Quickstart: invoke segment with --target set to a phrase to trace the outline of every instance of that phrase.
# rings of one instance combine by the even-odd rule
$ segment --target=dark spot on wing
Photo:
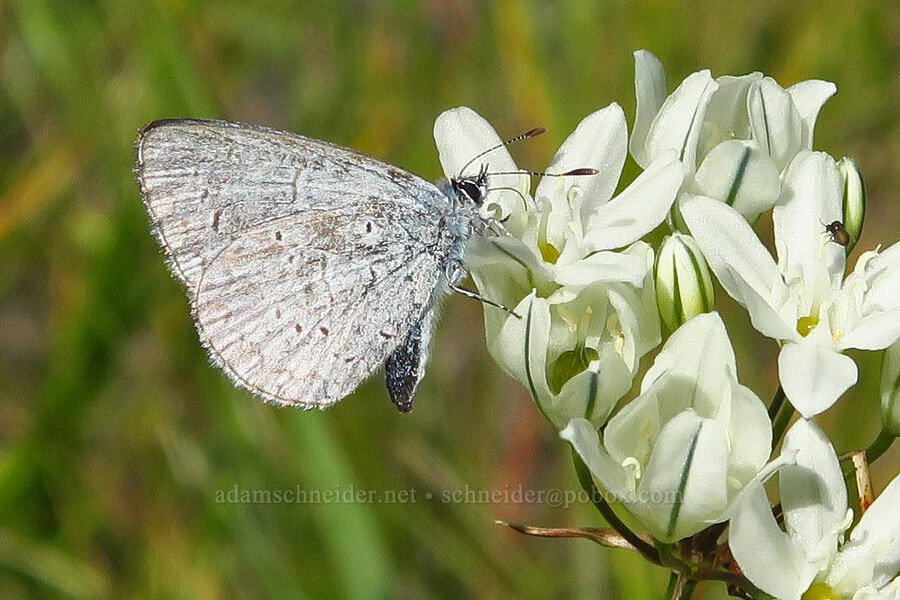
[[[329,331],[326,327],[320,327],[320,330],[323,335],[328,335]]]
[[[206,200],[209,196],[209,191],[208,189],[204,189],[201,194],[200,198],[202,199],[200,200]]]
[[[371,222],[367,222],[366,225],[366,231],[367,233],[371,233],[372,229],[372,225]]]
[[[216,210],[214,213],[213,222],[212,226],[214,231],[218,233],[221,214],[222,210]]]
[[[391,339],[394,337],[393,335],[383,331],[381,331],[379,332],[382,337],[386,339]]]
[[[288,258],[288,262],[292,264],[294,261],[294,256],[292,255],[291,254]]]
[[[295,324],[295,329],[297,333],[301,333],[303,330],[302,326],[299,324]]]
[[[275,236],[275,240],[280,241],[282,240],[282,235],[280,231],[276,231]]]
[[[279,307],[276,307],[276,316],[279,320],[282,316],[282,314]]]

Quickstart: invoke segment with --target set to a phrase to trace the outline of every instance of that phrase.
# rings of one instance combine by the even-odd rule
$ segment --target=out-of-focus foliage
[[[532,598],[661,597],[666,573],[626,553],[575,541],[530,539],[491,524],[495,518],[547,525],[601,525],[591,507],[551,495],[527,499],[528,490],[578,490],[567,450],[543,421],[521,388],[501,374],[485,353],[478,304],[455,297],[448,302],[430,370],[411,416],[398,415],[377,378],[324,414],[274,409],[237,390],[207,362],[192,328],[186,298],[165,268],[132,180],[133,144],[139,126],[156,118],[186,116],[251,121],[360,148],[431,179],[441,172],[431,136],[433,120],[444,108],[471,105],[506,135],[545,125],[550,133],[514,149],[520,164],[540,167],[583,115],[618,100],[633,118],[632,49],[649,48],[663,61],[674,84],[690,72],[710,66],[715,75],[762,70],[786,85],[813,77],[836,81],[840,93],[825,106],[816,133],[817,148],[855,158],[867,180],[867,224],[855,253],[896,239],[900,221],[900,14],[889,2],[525,2],[219,1],[0,0],[0,598],[64,597],[305,598]],[[866,446],[878,432],[878,355],[862,357],[860,383],[820,420],[840,452]],[[753,332],[744,313],[722,294],[719,306],[737,350],[741,378],[765,399],[775,391],[775,344]],[[344,493],[339,503],[222,503],[233,490],[297,490]],[[898,470],[896,448],[873,471],[877,490]],[[725,594],[717,583],[699,589],[707,597]]]

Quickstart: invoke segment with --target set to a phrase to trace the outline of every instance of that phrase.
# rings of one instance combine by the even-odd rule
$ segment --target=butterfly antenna
[[[501,172],[487,172],[486,175],[494,176],[497,175],[519,175],[542,176],[556,177],[575,176],[582,176],[595,175],[599,173],[598,169],[588,168],[578,168],[562,173],[551,173],[540,171],[521,170]]]
[[[479,158],[493,151],[519,141],[535,137],[546,132],[546,129],[542,127],[538,127],[530,130],[524,133],[504,141],[483,151],[475,156],[462,167],[459,172],[460,176],[473,163]]]
[[[524,207],[527,212],[528,208],[527,202],[525,197],[521,191],[513,187],[491,187],[486,190],[486,194],[495,191],[501,191],[503,190],[515,192],[521,199]]]

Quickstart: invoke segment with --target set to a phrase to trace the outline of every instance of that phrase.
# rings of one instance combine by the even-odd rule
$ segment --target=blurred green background
[[[193,331],[187,299],[165,268],[131,175],[134,140],[140,125],[161,117],[225,118],[269,125],[356,147],[434,180],[441,174],[431,134],[434,118],[447,107],[471,105],[507,136],[544,125],[550,133],[513,150],[521,164],[540,169],[583,115],[618,100],[633,117],[633,49],[650,48],[668,68],[670,91],[687,74],[708,66],[717,75],[762,70],[786,86],[806,78],[829,79],[840,87],[819,118],[816,148],[856,157],[867,178],[870,212],[856,255],[877,244],[895,242],[900,223],[900,12],[892,2],[526,2],[218,1],[0,0],[0,598],[121,598],[659,598],[665,589],[666,573],[624,552],[602,549],[586,541],[529,539],[492,524],[495,518],[545,525],[602,525],[590,507],[507,501],[495,503],[442,502],[442,494],[455,490],[577,490],[567,450],[541,419],[522,388],[501,373],[484,351],[479,305],[457,297],[448,301],[429,372],[411,415],[399,415],[387,398],[380,375],[327,413],[274,409],[237,390],[208,363]],[[877,434],[878,355],[861,355],[861,383],[821,420],[840,452],[866,446]],[[773,394],[775,345],[751,330],[745,314],[720,294],[720,303],[739,353],[741,378],[766,400]],[[415,491],[415,501],[398,503],[249,504],[218,502],[216,496],[237,489],[294,490]],[[873,469],[876,491],[897,472],[900,455],[895,447]],[[704,597],[723,597],[721,584],[703,584]]]

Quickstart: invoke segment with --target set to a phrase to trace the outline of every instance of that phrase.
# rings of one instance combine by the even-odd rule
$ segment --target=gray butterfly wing
[[[354,204],[363,212],[370,198],[380,198],[393,203],[396,213],[406,213],[432,224],[435,220],[435,211],[448,205],[448,198],[429,182],[357,151],[295,134],[258,126],[220,121],[178,119],[157,121],[142,129],[137,146],[136,171],[144,202],[153,222],[154,233],[165,250],[172,273],[192,291],[208,261],[238,233],[260,223],[309,210],[327,211]]]
[[[449,201],[428,182],[352,150],[270,129],[219,122],[176,121],[153,124],[144,129],[138,143],[137,173],[143,197],[172,270],[188,289],[200,337],[213,359],[238,384],[279,405],[326,406],[347,395],[409,337],[410,331],[429,311],[444,270],[435,215]]]
[[[261,224],[241,233],[210,263],[200,279],[194,309],[198,331],[213,357],[236,383],[275,403],[323,407],[343,398],[375,370],[406,336],[430,304],[441,268],[433,256],[404,241],[386,242],[365,234],[365,224],[351,214],[305,212]],[[386,216],[368,216],[374,232],[390,225]]]

